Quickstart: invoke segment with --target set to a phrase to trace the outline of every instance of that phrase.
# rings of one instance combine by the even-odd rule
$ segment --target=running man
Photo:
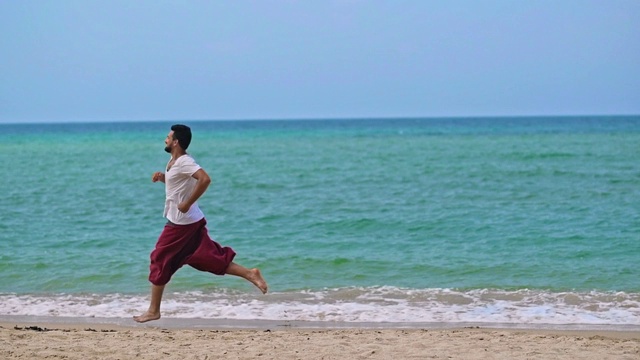
[[[164,214],[168,221],[158,239],[155,247],[150,256],[151,301],[148,310],[142,315],[132,317],[139,323],[160,319],[160,307],[164,289],[174,273],[184,265],[189,265],[198,270],[220,275],[230,274],[244,278],[256,286],[263,294],[267,293],[268,287],[258,268],[248,269],[233,262],[236,253],[230,247],[223,247],[209,237],[207,229],[205,216],[198,206],[197,201],[207,189],[211,181],[209,176],[186,151],[192,139],[191,129],[185,125],[176,124],[172,126],[165,140],[165,151],[171,154],[171,158],[166,167],[166,172],[155,172],[152,176],[152,182],[161,182],[165,184],[166,197],[165,201]]]

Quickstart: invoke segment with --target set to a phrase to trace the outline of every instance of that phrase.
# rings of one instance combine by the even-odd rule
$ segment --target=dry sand
[[[640,359],[640,331],[622,331],[592,330],[586,331],[473,328],[408,329],[386,328],[300,328],[208,329],[170,326],[166,327],[150,325],[123,325],[85,322],[59,323],[10,322],[5,320],[0,321],[0,359],[244,359],[503,359]],[[172,321],[163,319],[164,325]]]

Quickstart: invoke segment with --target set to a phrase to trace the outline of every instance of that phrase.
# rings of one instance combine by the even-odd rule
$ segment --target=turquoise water
[[[413,306],[423,310],[421,320],[504,321],[507,314],[519,321],[640,324],[640,117],[548,117],[534,118],[405,119],[202,122],[188,122],[195,134],[189,151],[212,177],[212,184],[199,203],[207,217],[210,232],[217,241],[238,251],[237,262],[248,267],[261,267],[273,294],[257,298],[254,288],[237,278],[216,277],[184,267],[169,284],[168,306],[175,317],[282,318],[285,306],[294,319],[404,321],[402,314]],[[165,167],[164,139],[172,123],[117,123],[97,124],[0,125],[0,152],[4,166],[0,215],[0,314],[52,315],[115,314],[122,317],[146,307],[148,256],[163,225],[164,188],[150,181],[151,174]],[[228,312],[195,310],[212,300]],[[469,316],[450,317],[458,310]],[[432,316],[441,309],[442,317]]]

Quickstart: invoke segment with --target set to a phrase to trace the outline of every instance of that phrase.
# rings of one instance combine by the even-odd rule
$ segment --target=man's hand
[[[187,202],[181,202],[178,206],[178,210],[183,213],[187,213],[192,205]]]
[[[155,172],[152,176],[152,182],[154,182],[154,183],[159,181],[163,183],[165,183],[165,174],[161,172]]]

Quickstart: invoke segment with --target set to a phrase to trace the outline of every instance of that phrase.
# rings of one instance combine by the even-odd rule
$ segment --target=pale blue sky
[[[640,0],[468,1],[443,0],[333,1],[107,1],[69,0],[53,1],[0,1],[0,122],[100,121],[123,120],[264,119],[539,115],[640,114]]]

